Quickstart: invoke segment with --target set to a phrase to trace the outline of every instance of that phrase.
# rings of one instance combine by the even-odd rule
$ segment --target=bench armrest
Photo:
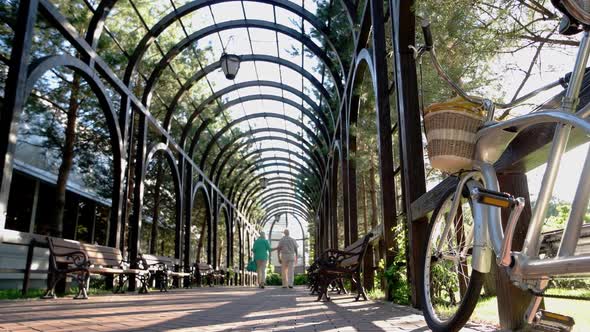
[[[323,257],[325,258],[333,257],[338,260],[341,259],[358,255],[360,255],[360,252],[350,252],[334,249],[329,249],[324,252],[325,256]]]
[[[150,264],[147,267],[148,269],[152,267],[156,267],[160,270],[163,271],[167,271],[168,269],[167,265],[165,263],[159,262],[158,263]]]
[[[58,254],[53,252],[51,254],[55,257],[65,257],[71,259],[73,264],[80,268],[84,268],[88,267],[92,264],[91,263],[86,253],[82,251],[74,251],[62,254]]]

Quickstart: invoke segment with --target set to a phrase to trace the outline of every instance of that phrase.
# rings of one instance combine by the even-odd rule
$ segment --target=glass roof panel
[[[265,62],[261,65],[257,66],[259,77],[262,80],[278,81],[280,76],[279,72],[279,68],[278,64],[277,64]]]
[[[244,18],[243,13],[241,9],[241,1],[231,1],[229,2],[216,3],[210,7],[216,22],[219,23],[232,20],[243,20]]]
[[[220,37],[223,44],[227,53],[235,54],[239,55],[246,54],[252,54],[249,42],[248,33],[248,29],[244,28],[235,29],[225,30],[219,32]]]
[[[247,18],[249,19],[268,20],[273,18],[273,6],[269,4],[258,3],[249,1],[244,1],[244,6],[246,13]]]
[[[237,83],[251,81],[258,80],[257,71],[258,64],[256,64],[256,66],[254,61],[249,61],[245,62],[241,62],[240,64],[240,68],[238,74],[234,80]]]
[[[299,16],[285,9],[276,6],[276,19],[277,23],[285,26],[295,30],[296,31],[300,32],[303,19]]]

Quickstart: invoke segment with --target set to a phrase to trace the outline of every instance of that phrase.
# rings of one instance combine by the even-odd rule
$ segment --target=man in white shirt
[[[283,288],[293,288],[294,274],[294,267],[297,261],[297,256],[298,246],[295,240],[289,236],[289,230],[285,229],[283,233],[284,237],[280,240],[277,249],[278,250],[279,262],[281,263],[282,285]]]

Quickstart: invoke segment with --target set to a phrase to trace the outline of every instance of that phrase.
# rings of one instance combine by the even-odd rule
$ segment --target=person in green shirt
[[[273,251],[268,240],[266,238],[264,232],[260,232],[259,238],[255,240],[252,249],[257,268],[258,282],[260,288],[265,288],[266,272],[266,267],[269,257],[271,251]]]

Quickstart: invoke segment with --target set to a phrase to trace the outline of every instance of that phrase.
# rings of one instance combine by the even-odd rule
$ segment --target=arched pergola
[[[413,202],[425,191],[414,60],[408,46],[414,45],[415,20],[412,10],[413,2],[335,0],[311,3],[282,0],[193,0],[144,11],[146,4],[117,0],[83,1],[90,14],[87,23],[71,24],[73,14],[47,0],[20,0],[16,22],[9,24],[14,31],[0,130],[0,230],[5,230],[7,205],[11,186],[20,114],[34,85],[47,71],[65,66],[87,81],[105,115],[112,151],[114,182],[107,244],[129,254],[131,268],[139,268],[139,244],[147,165],[156,156],[163,156],[172,173],[175,217],[174,255],[180,271],[191,272],[195,262],[191,260],[193,233],[206,238],[206,256],[200,260],[217,265],[220,237],[227,246],[226,262],[238,262],[240,284],[246,284],[245,259],[250,256],[251,241],[276,215],[289,214],[306,239],[316,244],[303,252],[317,254],[337,242],[336,215],[342,215],[346,245],[357,240],[357,227],[355,161],[355,133],[350,131],[358,116],[359,88],[368,76],[376,102],[375,115],[380,187],[379,197],[386,264],[393,263],[392,230],[400,216],[409,216]],[[41,18],[72,55],[56,49],[53,55],[40,57],[33,44],[38,37],[34,28]],[[242,66],[236,75],[223,76],[221,54],[236,53]],[[410,241],[413,247],[421,247],[424,224],[410,224]],[[392,133],[399,134],[399,153],[404,165],[394,169]],[[403,192],[404,211],[396,210],[396,192]],[[204,208],[204,220],[191,220],[194,208]],[[420,257],[413,253],[409,265],[413,276]],[[118,27],[117,12],[134,16]],[[337,191],[343,191],[342,205],[336,204]],[[263,35],[268,48],[251,36]],[[236,5],[232,13],[221,12],[220,8]],[[226,233],[217,232],[223,219]],[[336,186],[340,172],[342,187]],[[197,221],[203,230],[194,231]],[[307,229],[315,230],[311,240]],[[136,286],[132,277],[130,290]]]

